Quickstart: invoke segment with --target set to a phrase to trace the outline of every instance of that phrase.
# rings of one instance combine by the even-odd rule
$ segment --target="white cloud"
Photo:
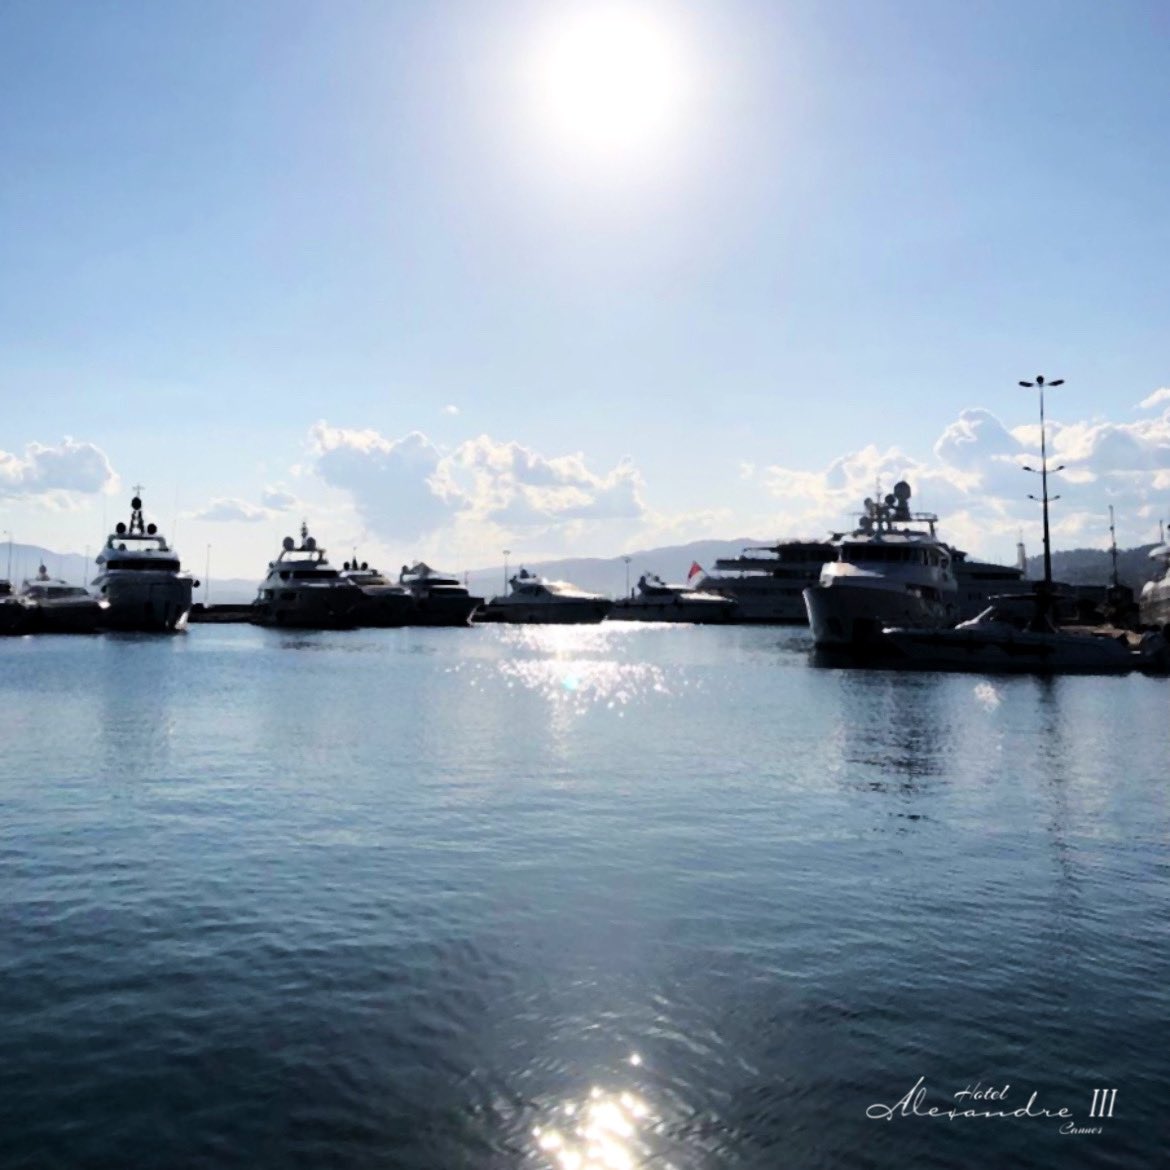
[[[449,404],[442,407],[441,413],[450,416],[456,416],[460,414],[460,409],[455,405]]]
[[[1139,408],[1144,409],[1150,409],[1163,403],[1170,403],[1170,387],[1164,387],[1155,391],[1144,399],[1139,404]]]
[[[297,505],[298,501],[296,496],[278,487],[266,486],[261,494],[261,502],[264,507],[276,512],[289,511]]]
[[[119,481],[104,452],[94,444],[66,437],[55,447],[34,442],[27,445],[23,456],[0,450],[0,495],[10,497],[53,496],[63,493],[90,494],[113,490]]]
[[[218,522],[241,522],[252,523],[264,521],[272,517],[268,509],[252,505],[240,500],[228,498],[219,498],[212,500],[208,507],[193,515],[189,518],[199,521]]]
[[[592,471],[583,452],[549,457],[515,442],[500,442],[485,434],[463,442],[450,451],[442,451],[418,431],[392,441],[372,430],[345,430],[320,422],[310,432],[318,473],[330,485],[347,491],[372,531],[385,538],[418,539],[446,527],[478,525],[485,533],[523,530],[529,538],[570,522],[593,523],[636,520],[644,514],[641,475],[628,457],[607,472]]]
[[[1002,544],[1021,528],[1035,531],[1039,510],[1028,494],[1039,494],[1038,478],[1021,470],[1025,464],[1039,467],[1039,426],[1030,425],[1009,429],[993,414],[983,409],[967,409],[943,430],[928,459],[917,459],[895,448],[882,451],[872,445],[838,458],[820,472],[774,466],[765,470],[763,480],[770,493],[784,501],[787,522],[839,530],[852,524],[865,497],[873,495],[877,484],[886,493],[897,479],[906,478],[914,488],[912,507],[939,513],[941,534],[977,549],[991,540]],[[1149,520],[1170,476],[1170,414],[1124,425],[1099,421],[1048,424],[1049,467],[1064,466],[1049,473],[1049,492],[1062,498],[1053,505],[1052,525],[1060,544],[1100,544],[1107,539],[1107,511],[1111,503],[1133,543],[1150,538]]]

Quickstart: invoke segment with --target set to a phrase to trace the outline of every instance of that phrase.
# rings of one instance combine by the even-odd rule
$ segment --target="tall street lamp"
[[[625,577],[626,595],[628,598],[631,594],[630,589],[630,565],[631,557],[627,555],[622,557],[625,564]]]
[[[1033,381],[1020,381],[1018,385],[1028,388],[1038,387],[1039,395],[1042,458],[1040,472],[1042,479],[1042,498],[1044,561],[1044,584],[1046,593],[1051,594],[1052,575],[1049,517],[1049,498],[1047,486],[1047,473],[1044,392],[1045,387],[1054,388],[1064,384],[1064,379],[1056,379],[1048,382],[1041,374]],[[1065,469],[1063,464],[1052,469],[1054,473]],[[1034,472],[1038,470],[1026,465],[1023,470]],[[1036,500],[1035,495],[1029,495],[1030,499]],[[1061,498],[1055,495],[1052,500]]]
[[[511,550],[507,549],[503,549],[504,563],[504,590],[505,594],[507,591],[509,575],[508,570],[508,559]]]

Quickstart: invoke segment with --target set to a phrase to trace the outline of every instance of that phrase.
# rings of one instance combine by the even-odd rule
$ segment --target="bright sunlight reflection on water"
[[[630,1091],[614,1092],[593,1087],[588,1098],[580,1102],[568,1101],[561,1105],[547,1125],[533,1127],[532,1135],[535,1146],[550,1170],[634,1170],[647,1164],[653,1155],[645,1137],[646,1130],[659,1122],[643,1099]]]
[[[478,663],[471,668],[471,685],[519,687],[535,692],[562,709],[577,714],[598,708],[613,709],[620,716],[629,703],[652,696],[667,696],[690,683],[678,672],[668,680],[663,668],[650,662],[623,660],[629,643],[624,630],[614,631],[598,626],[526,626],[508,630],[503,643],[511,654],[490,664]]]

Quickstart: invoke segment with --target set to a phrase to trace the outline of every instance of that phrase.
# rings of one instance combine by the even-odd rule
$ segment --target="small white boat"
[[[95,597],[84,588],[49,576],[45,565],[40,565],[37,577],[24,581],[18,598],[28,607],[31,632],[58,633],[93,633],[105,622],[105,616],[110,604],[106,601]]]
[[[609,598],[582,590],[566,582],[546,580],[523,569],[509,580],[511,590],[508,595],[494,597],[477,615],[478,620],[514,623],[564,624],[588,624],[601,622],[612,610],[614,602]]]
[[[171,631],[185,628],[196,583],[190,574],[183,572],[177,552],[171,548],[154,523],[144,524],[141,497],[136,494],[131,501],[131,518],[129,524],[119,522],[95,560],[100,570],[90,586],[96,598],[109,603],[102,619],[103,625],[113,629],[141,631]]]
[[[691,589],[684,585],[668,584],[655,574],[647,573],[638,580],[635,595],[616,601],[608,615],[609,620],[688,623],[695,624],[725,623],[733,620],[738,605],[733,598]]]
[[[1134,634],[1128,631],[1061,627],[1052,622],[1053,599],[1043,592],[997,598],[980,615],[951,629],[885,628],[881,640],[897,661],[929,669],[1053,673],[1123,673],[1135,670],[1165,670],[1170,664],[1170,648],[1160,633]]]

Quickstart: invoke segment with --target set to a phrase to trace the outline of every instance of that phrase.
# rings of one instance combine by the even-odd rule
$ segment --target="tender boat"
[[[951,549],[936,536],[937,515],[909,511],[910,486],[902,480],[882,503],[867,498],[857,530],[836,542],[837,558],[823,566],[819,584],[803,591],[814,642],[819,646],[850,646],[878,636],[884,627],[945,628],[960,620],[959,596]]]
[[[718,559],[715,564],[715,573],[703,574],[693,587],[697,590],[735,600],[734,621],[749,623],[788,623],[805,624],[808,620],[803,594],[806,588],[816,585],[825,563],[835,558],[837,550],[830,541],[792,540],[766,546],[748,546],[738,557]]]
[[[324,550],[308,532],[307,525],[302,523],[300,545],[291,537],[285,537],[276,561],[271,562],[252,609],[252,620],[255,624],[309,629],[354,628],[358,623],[358,614],[366,599],[359,586],[329,565]]]
[[[734,620],[737,603],[733,598],[691,589],[684,585],[668,584],[655,574],[648,573],[639,578],[634,596],[617,600],[608,614],[610,620],[687,623],[698,624],[725,623]]]
[[[414,609],[410,618],[410,625],[441,626],[465,626],[470,624],[472,616],[483,603],[483,598],[474,596],[452,575],[438,572],[420,560],[412,567],[402,566],[399,581],[414,599]]]
[[[494,597],[481,611],[480,620],[516,623],[566,624],[585,624],[601,622],[612,610],[614,602],[609,598],[582,590],[566,582],[546,580],[522,568],[509,580],[510,592],[506,595]]]
[[[1146,583],[1142,590],[1139,601],[1139,620],[1143,626],[1161,629],[1166,634],[1170,629],[1170,544],[1163,544],[1151,550],[1150,557],[1161,562],[1164,568],[1160,578]]]
[[[343,562],[341,578],[350,581],[360,589],[362,597],[356,612],[356,623],[364,627],[399,627],[411,623],[416,609],[413,595],[402,586],[389,580],[366,562],[359,562]]]
[[[153,523],[144,524],[141,497],[136,494],[131,501],[131,518],[129,524],[119,522],[95,560],[100,570],[90,586],[93,595],[109,604],[102,618],[102,625],[113,629],[143,631],[174,631],[185,627],[191,606],[193,589],[197,584],[190,574],[182,571],[179,558]]]
[[[948,630],[892,628],[883,629],[882,640],[904,665],[916,665],[927,669],[1062,673],[1122,673],[1134,670],[1165,670],[1170,664],[1170,648],[1160,633],[1140,635],[1114,628],[1093,630],[1058,626],[1055,621],[1052,592],[1039,589],[1031,594],[999,597],[977,617]]]
[[[105,624],[109,603],[103,599],[96,598],[84,588],[49,576],[46,566],[40,565],[37,577],[24,581],[19,597],[28,609],[30,631],[49,633],[92,633]]]

